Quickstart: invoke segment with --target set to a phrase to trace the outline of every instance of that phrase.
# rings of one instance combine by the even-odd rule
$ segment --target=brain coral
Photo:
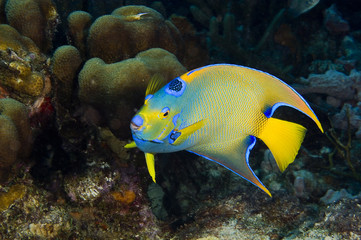
[[[180,64],[175,56],[167,51],[159,48],[154,48],[138,53],[135,58],[124,60],[120,62],[109,64],[98,58],[93,58],[87,61],[79,74],[79,97],[82,102],[93,106],[104,115],[109,126],[118,137],[129,137],[129,122],[134,112],[135,108],[141,106],[144,100],[144,96],[147,83],[152,76],[157,73],[161,74],[165,79],[170,80],[184,73],[187,70]]]
[[[159,47],[171,52],[176,55],[180,60],[183,56],[183,43],[182,38],[177,28],[169,21],[164,19],[160,13],[150,8],[143,6],[135,6],[129,5],[114,10],[111,15],[105,15],[97,18],[90,28],[87,40],[88,53],[90,57],[96,57],[100,58],[107,63],[111,63],[133,57],[140,52],[152,48]]]
[[[69,34],[70,39],[70,43],[74,45],[79,50],[83,57],[84,55],[85,57],[86,49],[86,37],[88,33],[88,30],[91,24],[92,18],[92,17],[89,13],[82,11],[75,11],[68,15],[67,21],[69,30],[68,34]]]
[[[16,161],[22,158],[28,157],[31,151],[32,141],[32,135],[28,117],[28,112],[25,106],[21,103],[11,98],[5,99],[0,99],[0,168],[0,182],[6,180],[8,176],[9,171]]]
[[[10,25],[17,29],[21,34],[30,38],[36,43],[38,47],[44,51],[49,51],[52,47],[52,40],[53,34],[58,23],[58,15],[54,3],[50,0],[8,0],[5,6],[5,10],[7,19]]]

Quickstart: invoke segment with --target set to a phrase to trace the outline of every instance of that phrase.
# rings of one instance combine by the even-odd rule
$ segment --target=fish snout
[[[133,117],[131,121],[130,126],[131,130],[136,131],[140,129],[142,127],[143,123],[144,122],[142,117],[138,115],[137,115]]]

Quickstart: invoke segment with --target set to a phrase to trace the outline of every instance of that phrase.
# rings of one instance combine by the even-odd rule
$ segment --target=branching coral
[[[51,0],[8,0],[5,7],[6,15],[8,21],[10,25],[17,29],[21,34],[30,38],[36,43],[39,48],[46,52],[52,48],[52,38],[56,27],[58,23],[58,15],[55,6]]]
[[[107,64],[102,60],[98,58],[93,58],[87,61],[79,74],[79,97],[82,102],[89,104],[105,114],[110,128],[116,131],[116,135],[124,137],[129,135],[129,121],[134,113],[134,109],[142,104],[147,83],[152,76],[157,73],[161,74],[165,79],[170,80],[187,71],[178,61],[174,55],[160,48],[154,48],[140,53],[134,58],[111,64]]]
[[[361,176],[356,170],[352,163],[351,158],[352,136],[350,122],[350,110],[348,107],[346,111],[347,125],[347,142],[346,144],[342,143],[341,139],[337,135],[334,128],[332,127],[327,133],[326,131],[326,135],[335,148],[333,152],[329,153],[329,159],[330,167],[332,170],[334,166],[333,162],[333,158],[336,153],[340,154],[342,157],[346,162],[352,173],[352,175],[351,176],[359,181],[361,181]],[[344,175],[338,171],[335,171],[339,174]]]

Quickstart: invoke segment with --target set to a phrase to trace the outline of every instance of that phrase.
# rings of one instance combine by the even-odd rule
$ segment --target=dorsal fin
[[[148,96],[150,94],[154,94],[156,92],[166,84],[166,80],[161,74],[157,73],[152,76],[152,77],[149,81],[146,91],[145,96]]]

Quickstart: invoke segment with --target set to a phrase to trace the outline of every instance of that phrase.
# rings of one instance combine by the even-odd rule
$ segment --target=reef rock
[[[356,83],[354,77],[355,74],[352,70],[350,77],[340,72],[333,70],[329,70],[324,74],[310,74],[307,79],[302,78],[303,83],[307,86],[300,86],[295,88],[302,94],[313,93],[318,93],[325,94],[332,97],[343,100],[350,100],[356,98]]]
[[[343,34],[347,33],[350,29],[348,22],[342,18],[341,14],[338,11],[335,4],[334,4],[329,7],[329,8],[325,10],[324,15],[324,24],[326,28],[330,33],[335,34]]]
[[[130,133],[129,128],[129,122],[134,114],[135,109],[142,105],[147,84],[150,79],[154,74],[159,73],[168,81],[186,72],[186,69],[180,64],[175,56],[167,51],[159,48],[154,48],[137,54],[134,58],[111,64],[107,64],[102,60],[98,58],[93,58],[87,61],[79,74],[79,98],[84,104],[89,104],[99,111],[104,114],[109,127],[118,136],[125,137],[129,137]]]

